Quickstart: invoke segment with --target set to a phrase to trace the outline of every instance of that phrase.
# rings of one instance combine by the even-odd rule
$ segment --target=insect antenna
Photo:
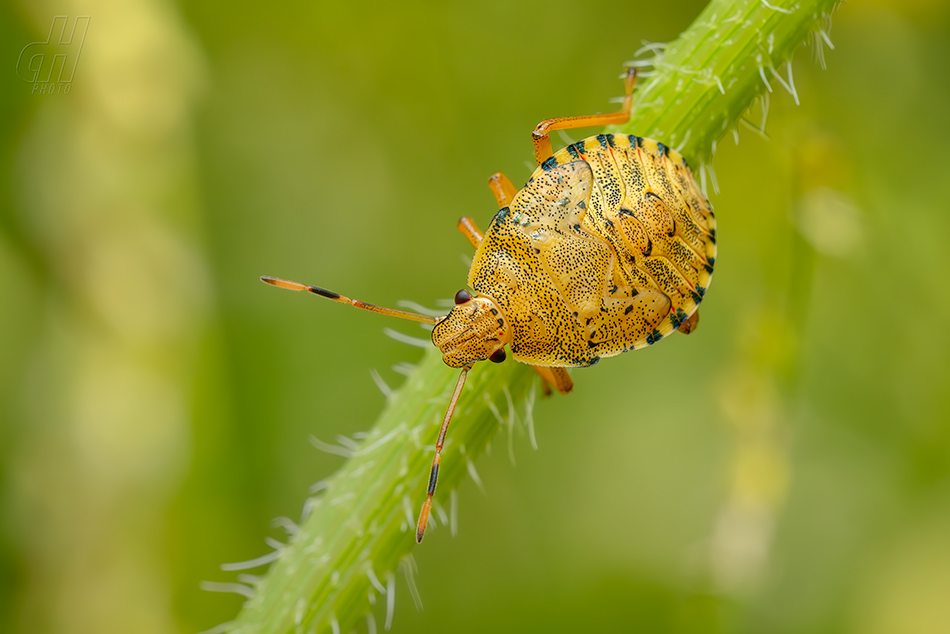
[[[436,445],[436,451],[431,467],[426,500],[421,510],[417,525],[416,536],[417,543],[422,543],[429,516],[433,498],[436,488],[438,477],[441,454],[447,430],[466,379],[468,372],[472,366],[468,365],[462,368],[449,404],[444,417]]]
[[[414,321],[434,325],[440,321],[442,317],[433,317],[407,311],[379,306],[352,299],[329,290],[269,276],[261,276],[261,281],[280,288],[295,291],[307,291],[334,301],[351,305],[368,311]]]

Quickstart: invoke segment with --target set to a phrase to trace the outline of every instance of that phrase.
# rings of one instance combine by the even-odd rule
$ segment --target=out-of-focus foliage
[[[298,517],[309,486],[340,464],[306,442],[367,429],[384,403],[368,369],[398,385],[392,364],[419,359],[420,351],[386,338],[380,318],[264,287],[256,276],[279,274],[387,305],[404,298],[431,305],[463,286],[468,245],[452,226],[463,213],[486,225],[495,206],[484,180],[497,169],[522,183],[530,172],[529,130],[543,117],[607,110],[606,97],[620,93],[619,68],[644,41],[669,41],[700,11],[703,3],[525,4],[186,4],[138,0],[122,3],[25,3],[0,8],[0,49],[9,69],[0,86],[0,497],[0,632],[195,632],[234,617],[242,598],[198,591],[200,580],[233,581],[217,565],[263,555],[273,516]],[[793,64],[800,107],[773,82],[765,141],[744,126],[720,143],[716,163],[720,255],[698,332],[573,373],[576,393],[536,404],[539,452],[515,437],[516,468],[503,445],[478,463],[487,496],[469,481],[460,490],[458,538],[436,530],[414,554],[424,612],[416,612],[403,579],[397,585],[394,631],[561,631],[930,633],[950,629],[950,334],[948,190],[950,10],[943,1],[845,3],[835,14],[825,71],[802,49]],[[45,37],[54,14],[92,15],[70,95],[37,95],[14,71],[21,48]]]

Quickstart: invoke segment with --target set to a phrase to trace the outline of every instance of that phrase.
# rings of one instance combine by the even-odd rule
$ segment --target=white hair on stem
[[[482,481],[477,471],[473,462],[470,458],[466,457],[466,463],[467,471],[472,480],[476,485],[483,493],[487,495],[487,493],[485,489]]]
[[[264,538],[265,544],[276,550],[283,550],[287,545],[273,538],[268,536]]]
[[[305,522],[314,509],[322,505],[324,499],[320,496],[311,496],[306,499],[301,510],[301,523]]]
[[[260,584],[263,579],[263,577],[259,575],[255,575],[247,573],[237,574],[236,580],[240,583],[248,585],[255,588]]]
[[[575,139],[574,139],[567,133],[563,130],[557,130],[558,135],[559,137],[565,145],[570,145],[575,143]]]
[[[245,585],[240,583],[230,582],[222,582],[200,581],[199,588],[205,591],[225,593],[231,593],[238,594],[249,599],[254,597],[255,592],[254,588]]]
[[[683,148],[689,140],[691,133],[691,128],[686,130],[686,132],[683,138],[678,147],[674,148],[677,152],[681,152]]]
[[[409,376],[416,370],[417,366],[414,364],[406,362],[401,362],[390,366],[392,370],[397,373],[407,377]]]
[[[309,440],[311,444],[319,450],[329,454],[339,455],[345,458],[348,458],[352,457],[352,450],[340,446],[327,443],[321,440],[314,435],[310,435]]]
[[[299,526],[289,518],[284,516],[279,516],[271,520],[271,526],[275,528],[281,528],[290,536],[296,535],[299,531]]]
[[[483,398],[492,413],[502,428],[506,427],[506,423],[500,412],[493,402],[488,392],[483,393]]]
[[[793,9],[788,9],[770,4],[767,0],[760,0],[763,5],[770,9],[789,15],[793,13]]]
[[[772,75],[787,92],[792,95],[797,105],[799,105],[798,100],[797,94],[794,93],[793,89],[777,71],[774,67],[770,61],[769,68]]]
[[[667,42],[652,42],[644,41],[643,46],[634,52],[634,57],[638,57],[644,53],[650,51],[656,53],[660,53],[665,50],[667,46]],[[629,62],[623,65],[628,66]]]
[[[406,521],[409,526],[415,526],[415,521],[411,501],[407,495],[402,496],[402,506],[405,516]]]
[[[404,573],[408,587],[417,611],[423,611],[423,606],[421,600],[414,578],[414,574],[418,571],[418,567],[410,552],[403,558],[400,563]]]
[[[395,340],[408,345],[421,348],[427,349],[431,346],[431,342],[429,340],[413,337],[394,330],[387,327],[383,329],[384,334]]]
[[[718,195],[720,193],[719,186],[715,171],[711,163],[706,163],[705,167],[709,175],[710,180],[714,193]]]
[[[421,314],[433,317],[440,317],[444,315],[444,311],[438,309],[428,308],[410,300],[397,300],[397,306],[408,309]]]
[[[433,498],[433,508],[436,514],[443,525],[449,525],[449,518],[444,508],[440,503],[437,498]]]
[[[530,444],[534,450],[538,449],[537,439],[536,439],[533,415],[534,404],[536,397],[538,383],[535,380],[532,384],[525,399],[525,422],[528,432]]]
[[[798,94],[794,84],[792,63],[790,59],[786,60],[786,64],[788,81],[788,86],[796,105],[800,105]]]
[[[714,74],[713,77],[722,95],[726,95],[725,89],[719,77],[719,76]]]
[[[386,604],[386,615],[384,627],[386,631],[390,630],[392,625],[395,605],[395,577],[391,570],[386,573],[386,595],[387,599]]]
[[[350,451],[354,451],[358,449],[359,445],[357,441],[346,436],[341,434],[338,434],[335,439],[342,446],[350,450]]]
[[[390,400],[393,396],[394,392],[392,388],[388,385],[375,368],[373,368],[369,371],[374,382],[377,387],[387,400]]]
[[[759,136],[765,140],[770,142],[770,137],[761,129],[756,126],[750,122],[744,116],[739,119],[740,124],[744,125],[745,127],[754,132]]]
[[[650,67],[654,66],[654,60],[651,58],[647,59],[637,59],[625,62],[623,66],[627,68],[641,68]]]
[[[759,74],[769,93],[772,93],[772,88],[766,77],[760,55],[757,59],[758,68]]]
[[[224,563],[219,566],[222,571],[237,571],[251,569],[269,564],[278,559],[282,550],[275,550],[271,552],[253,559],[241,562],[229,563]]]
[[[372,586],[382,594],[386,593],[385,587],[383,586],[375,573],[371,562],[367,562],[367,567],[366,574]]]

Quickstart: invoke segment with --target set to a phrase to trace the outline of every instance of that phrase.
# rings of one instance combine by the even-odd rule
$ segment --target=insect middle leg
[[[463,217],[459,219],[457,226],[460,232],[466,237],[473,247],[477,249],[483,238],[483,234],[469,217]]]
[[[542,377],[546,395],[552,387],[562,394],[567,394],[573,390],[573,381],[565,369],[560,367],[553,367],[531,366]],[[492,176],[489,183],[500,207],[508,206],[516,191],[510,180],[499,172]],[[458,222],[459,231],[469,240],[473,247],[477,249],[484,235],[471,218],[463,217]]]
[[[489,186],[497,201],[499,208],[508,207],[516,194],[517,190],[510,180],[501,172],[497,172],[489,178]]]
[[[540,122],[532,133],[532,137],[537,161],[539,165],[554,154],[549,135],[550,131],[556,130],[626,123],[629,119],[633,101],[632,93],[636,78],[636,68],[628,68],[625,77],[625,93],[622,108],[619,112],[584,116],[563,117],[548,119]]]
[[[497,202],[500,209],[509,206],[517,190],[508,178],[502,172],[498,172],[491,176],[488,183]],[[470,217],[461,217],[457,226],[460,231],[469,241],[476,250],[483,239],[483,234]]]

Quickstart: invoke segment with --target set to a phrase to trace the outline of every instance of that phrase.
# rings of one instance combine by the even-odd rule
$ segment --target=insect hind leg
[[[624,77],[625,81],[625,94],[622,108],[619,112],[583,116],[563,117],[548,119],[540,122],[532,133],[532,137],[537,162],[539,165],[554,154],[549,135],[549,131],[558,130],[626,123],[629,119],[633,101],[632,93],[636,80],[636,68],[628,68]]]
[[[690,317],[680,323],[677,329],[680,332],[684,334],[689,334],[694,331],[695,331],[698,326],[699,320],[699,312],[697,309]]]
[[[558,367],[532,366],[533,369],[540,375],[543,380],[543,385],[546,389],[546,394],[550,393],[551,386],[561,394],[569,394],[573,389],[573,382],[570,376],[564,368]]]

